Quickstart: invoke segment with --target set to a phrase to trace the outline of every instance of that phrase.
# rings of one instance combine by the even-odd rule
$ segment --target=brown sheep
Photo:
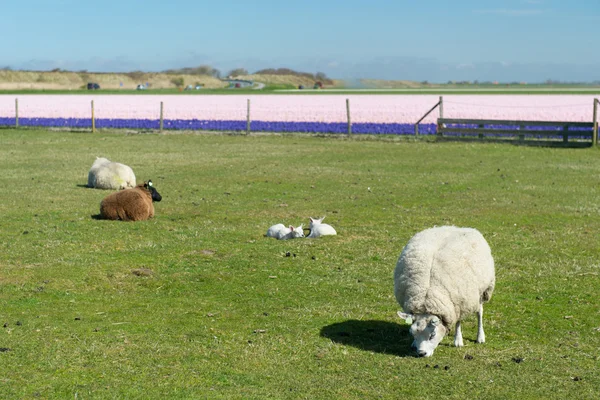
[[[151,180],[138,185],[132,189],[128,189],[113,193],[104,198],[100,205],[100,218],[105,219],[114,220],[133,221],[146,220],[154,216],[154,210],[153,201],[160,202],[162,198],[153,186]]]

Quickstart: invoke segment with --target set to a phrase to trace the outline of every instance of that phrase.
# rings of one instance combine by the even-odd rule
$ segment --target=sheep
[[[307,238],[317,238],[322,236],[331,235],[336,235],[337,233],[335,229],[330,225],[321,223],[325,217],[318,219],[314,219],[311,217],[309,217],[310,221],[309,228],[310,232]]]
[[[150,180],[131,189],[112,193],[103,199],[100,204],[100,218],[105,219],[114,220],[133,221],[146,220],[153,217],[155,212],[153,202],[159,202],[163,199],[154,187],[151,180]]]
[[[136,179],[132,169],[128,166],[120,163],[112,162],[106,158],[103,157],[99,158],[97,157],[88,173],[88,187],[92,188],[107,189],[124,189],[136,187]]]
[[[483,303],[491,299],[495,284],[495,273],[494,262],[489,245],[478,230],[471,228],[461,228],[453,226],[442,226],[424,230],[411,238],[401,253],[394,271],[394,294],[404,312],[398,312],[398,316],[411,325],[410,332],[414,339],[412,346],[419,356],[429,357],[451,328],[455,325],[454,346],[463,347],[461,320],[473,313],[478,313],[478,326],[477,343],[485,343],[485,336],[483,325]]]
[[[265,236],[269,237],[273,237],[279,240],[284,240],[297,238],[301,238],[305,236],[302,223],[299,227],[295,227],[290,225],[289,228],[280,223],[272,226],[269,228]]]

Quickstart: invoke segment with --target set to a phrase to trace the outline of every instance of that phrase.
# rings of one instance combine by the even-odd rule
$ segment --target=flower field
[[[0,95],[0,126],[15,126],[15,99],[18,98],[19,126],[66,127],[91,128],[91,104],[93,100],[96,128],[159,129],[160,103],[164,106],[164,129],[245,131],[249,99],[250,101],[251,131],[337,133],[347,133],[347,121],[346,98],[350,103],[350,111],[353,133],[394,134],[414,134],[414,123],[438,102],[440,96],[434,95],[318,95],[187,95],[23,95],[16,97],[12,95]],[[588,95],[446,95],[443,101],[443,111],[446,118],[508,119],[521,120],[591,122],[594,96]],[[421,134],[435,133],[435,122],[440,112],[436,109],[418,125]]]

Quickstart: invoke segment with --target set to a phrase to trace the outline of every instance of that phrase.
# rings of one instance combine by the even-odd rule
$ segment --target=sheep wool
[[[88,173],[88,187],[92,188],[107,189],[118,189],[118,190],[136,187],[136,177],[132,170],[129,166],[116,162],[112,162],[106,158],[96,158]]]
[[[321,217],[320,219],[309,217],[310,222],[309,227],[310,232],[307,238],[317,238],[323,236],[333,235],[337,235],[336,230],[330,225],[322,223],[325,217]]]
[[[494,262],[489,245],[480,233],[476,229],[450,226],[442,226],[425,230],[412,237],[401,253],[394,272],[394,290],[397,301],[405,312],[398,312],[398,316],[411,325],[410,332],[414,339],[413,346],[419,356],[429,357],[448,332],[455,326],[454,345],[459,347],[464,346],[461,327],[461,320],[473,313],[477,313],[478,323],[477,343],[485,343],[485,333],[483,327],[483,303],[490,300],[495,286],[495,275]]]
[[[460,228],[452,226],[442,226],[425,230],[412,237],[403,250],[397,263],[394,275],[396,299],[405,312],[413,314],[431,314],[439,316],[446,327],[451,327],[462,318],[478,311],[481,302],[490,300],[495,286],[495,275],[494,262],[489,245],[478,230],[471,228]]]
[[[100,216],[102,219],[131,221],[135,221],[146,220],[153,217],[155,212],[153,202],[160,202],[162,197],[153,186],[152,180],[139,185],[134,188],[113,193],[105,197],[100,204]]]
[[[272,226],[267,230],[266,237],[273,237],[279,240],[285,240],[304,237],[303,224],[298,227],[291,226],[287,227],[281,223]]]

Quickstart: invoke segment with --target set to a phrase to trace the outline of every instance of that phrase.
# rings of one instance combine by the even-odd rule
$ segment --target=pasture
[[[0,398],[247,399],[548,398],[595,399],[599,385],[600,313],[598,305],[600,206],[600,166],[598,149],[558,149],[523,147],[505,144],[439,143],[407,139],[320,137],[301,135],[236,136],[203,134],[133,134],[115,131],[88,133],[0,129],[0,325]],[[465,348],[453,348],[447,336],[431,358],[416,358],[411,351],[408,327],[396,315],[392,273],[403,246],[414,233],[432,226],[448,224],[475,227],[487,238],[496,261],[496,291],[484,314],[487,344],[475,345],[476,318],[464,322]],[[89,168],[97,155],[131,165],[139,181],[151,179],[163,198],[150,221],[130,223],[92,219],[108,191],[85,188]],[[339,233],[333,237],[279,241],[263,236],[269,226],[279,222],[296,225],[322,215]]]

